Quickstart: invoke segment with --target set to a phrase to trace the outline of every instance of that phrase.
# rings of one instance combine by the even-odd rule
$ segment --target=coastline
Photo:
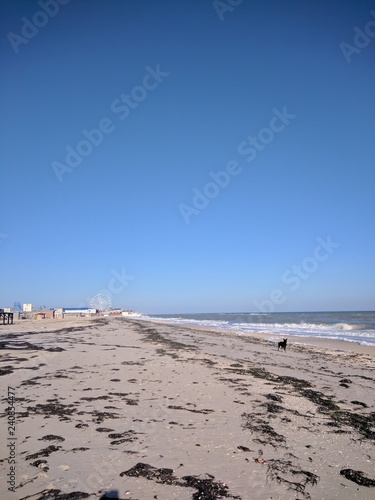
[[[289,337],[287,335],[277,334],[270,332],[263,332],[249,331],[245,332],[239,329],[224,329],[193,324],[185,324],[175,323],[170,320],[153,319],[148,322],[169,326],[179,327],[189,329],[200,331],[213,332],[220,335],[233,335],[241,337],[263,340],[271,343],[280,341],[284,337],[288,337],[289,345],[299,345],[327,349],[331,351],[348,351],[357,353],[370,354],[375,355],[375,345],[363,344],[358,342],[345,340],[321,338],[310,336],[300,336],[294,335]],[[149,319],[141,320],[147,322]]]
[[[117,490],[120,499],[190,499],[198,492],[205,498],[280,499],[302,498],[323,499],[370,499],[372,495],[375,394],[374,380],[375,354],[373,347],[335,340],[329,342],[319,339],[311,345],[304,336],[301,345],[293,339],[285,352],[278,351],[275,343],[269,341],[266,334],[243,335],[200,327],[124,318],[27,321],[0,328],[2,383],[15,388],[17,405],[17,479],[16,496],[11,492],[5,498],[51,499],[78,492],[98,499],[107,492]],[[8,472],[7,451],[2,444],[0,459],[1,477]],[[6,435],[6,395],[3,390],[1,413],[2,435]]]

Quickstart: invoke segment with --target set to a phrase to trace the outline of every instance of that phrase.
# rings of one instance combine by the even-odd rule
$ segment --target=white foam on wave
[[[175,317],[151,317],[143,316],[145,320],[161,321],[181,325],[195,325],[203,327],[214,328],[233,331],[242,336],[252,332],[267,333],[271,335],[284,335],[304,337],[312,337],[324,339],[341,340],[360,343],[366,345],[375,345],[375,330],[365,329],[359,325],[344,323],[329,324],[325,323],[257,323],[235,322],[220,320],[204,320],[189,318]]]
[[[218,321],[208,320],[204,320],[190,319],[178,317],[175,318],[159,317],[154,316],[150,317],[144,316],[143,319],[153,321],[151,320],[166,322],[176,324],[182,324],[180,325],[186,324],[209,327],[218,328],[224,328],[229,325],[229,321],[217,320]]]
[[[335,328],[339,330],[361,330],[363,327],[361,325],[342,323],[338,323],[334,325]]]

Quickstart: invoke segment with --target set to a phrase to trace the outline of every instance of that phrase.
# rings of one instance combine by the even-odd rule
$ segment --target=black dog
[[[278,342],[278,351],[281,347],[282,350],[283,348],[285,352],[286,351],[287,341],[287,339],[283,339],[283,341]]]

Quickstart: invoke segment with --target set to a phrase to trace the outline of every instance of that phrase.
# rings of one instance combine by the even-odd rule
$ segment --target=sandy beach
[[[299,339],[290,339],[286,351],[278,351],[276,343],[259,334],[241,336],[229,332],[121,318],[22,321],[0,326],[1,426],[0,472],[2,499],[59,500],[112,498],[138,500],[205,500],[221,498],[249,500],[336,499],[358,500],[373,499],[375,490],[374,451],[375,423],[375,348],[346,342]]]

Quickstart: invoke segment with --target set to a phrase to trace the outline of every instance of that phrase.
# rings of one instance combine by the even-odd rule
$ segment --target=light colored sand
[[[365,347],[356,352],[335,342],[308,346],[291,343],[286,352],[280,352],[263,336],[240,336],[216,331],[128,320],[114,319],[100,323],[84,318],[67,320],[22,321],[12,326],[0,327],[0,343],[9,333],[18,334],[6,342],[25,341],[44,348],[63,347],[65,351],[55,352],[40,350],[1,350],[1,368],[13,366],[14,372],[2,376],[0,469],[2,491],[6,491],[5,477],[9,470],[7,449],[3,437],[7,437],[6,416],[6,387],[15,387],[17,402],[17,490],[1,498],[40,498],[42,490],[55,489],[67,494],[77,490],[94,495],[89,498],[98,498],[108,490],[117,490],[120,499],[191,499],[196,489],[184,486],[183,476],[215,477],[213,481],[228,485],[228,498],[289,500],[298,498],[360,500],[373,498],[374,488],[360,486],[340,475],[340,470],[348,468],[362,471],[375,480],[373,441],[354,428],[348,420],[332,426],[334,410],[320,411],[317,403],[312,400],[312,391],[326,402],[331,398],[341,411],[358,415],[357,420],[375,411],[374,384],[375,349]],[[119,476],[140,462],[159,468],[171,468],[178,485],[161,484],[154,478]],[[28,457],[51,445],[59,447],[48,456],[36,458]],[[37,460],[47,460],[48,470],[31,465]],[[316,485],[302,483],[314,473],[319,479]],[[60,436],[64,441],[41,439],[49,435]],[[272,467],[279,467],[272,478]]]

